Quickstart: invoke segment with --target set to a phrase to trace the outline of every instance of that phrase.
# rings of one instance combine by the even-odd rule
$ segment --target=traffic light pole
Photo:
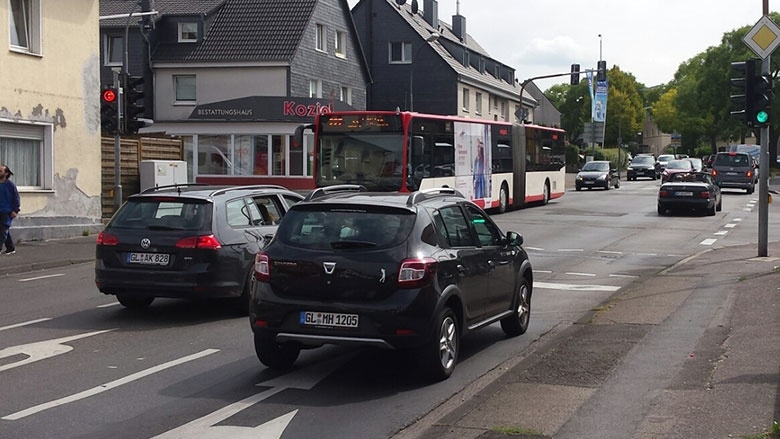
[[[768,254],[768,228],[769,172],[769,127],[765,125],[760,130],[760,148],[759,171],[759,200],[758,237],[758,257],[766,257]],[[770,74],[770,54],[762,60],[761,74],[766,75]]]
[[[121,113],[123,99],[124,99],[119,78],[120,76],[119,71],[113,71],[113,80],[114,86],[117,91],[117,119],[116,124],[117,128],[114,137],[114,170],[115,174],[114,189],[114,212],[121,206],[122,200],[121,169],[121,138],[120,129],[123,115]]]

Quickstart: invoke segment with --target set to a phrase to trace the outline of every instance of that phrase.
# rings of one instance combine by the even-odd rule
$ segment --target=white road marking
[[[581,276],[591,277],[595,277],[596,275],[597,274],[589,273],[571,272],[567,272],[564,274],[568,275]]]
[[[735,228],[737,225],[738,224],[730,223],[725,225],[724,224],[724,228]]]
[[[632,275],[614,274],[610,274],[609,277],[624,278],[637,278],[640,276]]]
[[[709,238],[700,242],[701,245],[711,245],[713,244],[718,240],[713,238]]]
[[[733,221],[736,222],[741,222],[742,220],[742,218],[734,218]]]
[[[544,273],[548,274],[553,272],[550,270],[538,270],[534,269],[533,272],[536,273]]]
[[[527,247],[523,247],[527,250],[542,251],[544,251],[544,248],[535,247],[531,247],[525,246]]]
[[[50,278],[64,276],[64,273],[60,274],[56,274],[40,276],[29,278],[20,279],[17,281],[21,282],[25,282]]]
[[[45,321],[51,320],[51,318],[40,318],[42,319],[30,320],[32,321],[23,322],[3,327],[0,327],[0,331],[12,329],[20,327],[34,324],[39,323]]]
[[[617,291],[622,287],[616,286],[594,285],[561,284],[561,283],[534,282],[533,286],[534,288],[549,289],[571,291],[605,291],[612,292]]]
[[[18,355],[22,355],[25,357],[18,361],[0,366],[0,371],[7,370],[24,365],[69,352],[74,348],[64,344],[68,342],[100,334],[115,330],[109,329],[49,340],[21,345],[13,346],[0,350],[0,359],[5,358],[9,358]]]
[[[49,409],[96,395],[131,382],[147,376],[184,363],[219,352],[219,349],[208,349],[198,353],[171,361],[127,376],[72,395],[32,407],[0,418],[4,420],[17,420],[40,412]]]
[[[722,236],[728,234],[729,232],[725,230],[720,231],[716,232],[713,234],[717,236]]]
[[[556,251],[563,252],[584,252],[584,249],[564,248],[560,249],[559,249]]]
[[[119,302],[113,302],[106,304],[100,305],[96,308],[105,308],[119,305]]]
[[[311,367],[298,370],[258,384],[256,386],[267,386],[271,388],[237,402],[228,405],[209,414],[169,431],[154,437],[153,439],[223,439],[228,437],[232,439],[278,439],[299,410],[295,410],[255,427],[247,427],[215,425],[239,412],[288,388],[309,390],[343,364],[349,356],[345,356]]]
[[[618,254],[617,255],[623,254],[623,252],[617,251],[608,251],[600,250],[596,253],[614,254]]]

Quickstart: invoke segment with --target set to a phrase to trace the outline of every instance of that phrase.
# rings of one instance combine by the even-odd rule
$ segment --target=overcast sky
[[[595,68],[600,55],[606,60],[608,69],[616,65],[623,71],[633,74],[638,81],[649,87],[670,81],[680,64],[713,46],[719,45],[723,34],[744,26],[754,26],[762,16],[762,0],[599,0],[593,1],[571,0],[438,0],[439,18],[450,24],[459,2],[460,12],[467,20],[466,31],[494,58],[516,69],[516,76],[520,81],[532,77],[569,72],[571,64],[579,63],[582,70]],[[568,77],[536,81],[537,85],[544,90],[557,83],[568,83]],[[359,0],[347,0],[352,8]],[[424,0],[418,0],[419,8],[423,9]],[[770,12],[775,4],[774,0],[769,2]]]

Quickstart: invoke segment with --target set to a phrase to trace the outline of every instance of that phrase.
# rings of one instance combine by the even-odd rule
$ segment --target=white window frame
[[[187,75],[172,75],[172,81],[174,104],[179,104],[194,105],[197,101],[197,80],[196,75],[187,74]],[[180,90],[180,86],[193,88],[193,94],[192,98],[185,96],[181,96],[179,92]],[[185,80],[192,80],[192,85],[179,82]]]
[[[106,34],[104,37],[104,66],[123,66],[123,59],[124,37],[119,35],[112,35]],[[114,42],[118,40],[119,44],[119,47],[114,47]],[[118,60],[112,60],[112,56],[118,56]],[[118,50],[118,54],[114,52]]]
[[[411,64],[412,60],[412,54],[413,50],[412,43],[407,41],[392,41],[388,43],[388,60],[390,64]],[[394,47],[399,45],[398,49],[400,49],[400,59],[394,59]]]
[[[340,58],[347,58],[347,47],[346,49],[347,41],[347,36],[346,32],[340,31],[336,31],[335,36],[335,55]]]
[[[0,118],[0,138],[11,138],[38,141],[40,162],[36,166],[39,175],[37,184],[25,184],[21,176],[25,166],[16,164],[13,159],[3,158],[4,162],[15,172],[14,180],[20,192],[47,191],[53,190],[53,163],[54,159],[53,136],[54,128],[52,124],[21,122]]]
[[[178,22],[178,42],[198,42],[198,22]],[[190,27],[194,25],[194,30]]]
[[[309,84],[309,98],[322,98],[322,81],[317,79],[310,79]]]
[[[36,55],[42,55],[42,50],[41,37],[42,33],[41,6],[41,0],[8,0],[8,25],[9,47],[11,51]],[[18,31],[14,34],[14,29],[18,29],[20,24],[24,26],[22,30],[26,41],[18,41]],[[16,22],[21,20],[21,24]],[[16,15],[13,11],[17,11]],[[15,44],[13,40],[17,40]]]
[[[326,46],[327,38],[326,26],[320,23],[315,23],[315,50],[322,52],[326,52],[327,48]]]
[[[350,87],[346,86],[341,86],[340,89],[340,100],[350,105],[352,104],[352,90]]]
[[[470,110],[470,90],[467,88],[463,88],[462,91],[462,108],[464,112],[469,112]]]
[[[475,114],[481,115],[482,113],[482,93],[476,91],[475,96]]]

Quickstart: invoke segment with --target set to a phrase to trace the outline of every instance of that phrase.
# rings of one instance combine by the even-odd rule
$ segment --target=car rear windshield
[[[212,216],[212,205],[209,201],[192,199],[159,197],[129,199],[110,221],[107,227],[134,229],[169,230],[209,230]]]
[[[633,159],[631,163],[634,164],[650,164],[654,163],[654,158],[649,156],[638,156]]]
[[[415,213],[404,209],[337,207],[322,210],[320,205],[316,209],[300,208],[290,210],[282,221],[276,234],[276,239],[285,244],[296,247],[322,250],[329,249],[376,248],[392,247],[401,244],[411,232],[415,219]]]
[[[716,166],[740,166],[744,167],[749,166],[750,162],[748,154],[717,154],[714,164]]]

